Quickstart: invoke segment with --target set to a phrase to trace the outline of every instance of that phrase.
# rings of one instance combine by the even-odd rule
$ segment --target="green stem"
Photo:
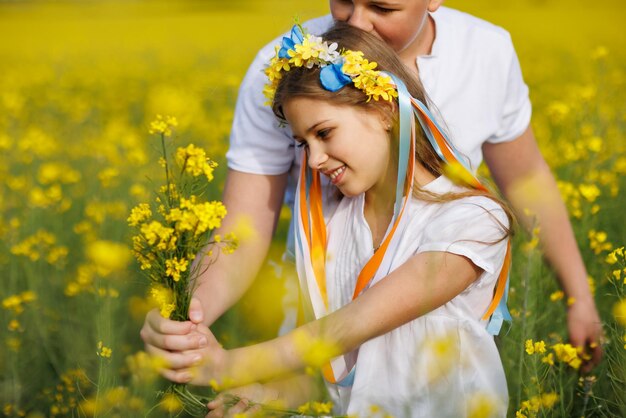
[[[524,289],[523,305],[521,314],[522,318],[521,331],[522,340],[520,345],[520,349],[518,378],[520,379],[520,383],[517,388],[517,397],[516,401],[518,405],[521,404],[521,396],[522,386],[521,381],[523,381],[523,371],[526,335],[526,314],[528,307],[529,287],[528,278],[530,275],[530,267],[532,259],[532,251],[529,251],[525,268],[525,271],[522,277],[522,285]]]
[[[98,384],[96,388],[96,405],[99,405],[99,399],[101,383],[100,378],[102,374],[102,366],[103,360],[101,357],[99,363],[98,380]],[[96,418],[99,410],[99,408],[95,408],[93,417]]]
[[[166,150],[165,141],[165,137],[164,133],[161,133],[161,141],[163,157],[165,162],[165,170],[167,190],[167,191],[168,204],[170,208],[172,205],[171,185],[169,177],[169,168]]]

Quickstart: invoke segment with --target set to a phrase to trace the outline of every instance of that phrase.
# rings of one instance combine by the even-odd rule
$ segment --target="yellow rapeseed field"
[[[148,282],[132,258],[132,231],[126,221],[133,206],[151,199],[156,185],[162,184],[159,143],[148,131],[157,114],[174,116],[178,122],[173,137],[178,145],[197,144],[217,163],[209,196],[219,200],[226,169],[224,158],[239,84],[257,49],[290,27],[297,16],[301,21],[328,12],[327,1],[232,0],[228,1],[0,1],[0,281],[0,417],[171,416],[181,409],[177,399],[155,395],[166,384],[154,374],[160,363],[143,352],[139,332],[145,313],[154,306],[148,295]],[[533,102],[533,127],[545,157],[557,176],[589,274],[606,333],[604,362],[587,377],[577,374],[583,353],[568,344],[564,311],[568,303],[541,257],[536,238],[539,228],[516,237],[509,303],[515,321],[498,341],[509,384],[511,417],[626,416],[626,269],[624,208],[626,192],[626,12],[621,0],[508,0],[450,0],[445,3],[506,27],[513,37]],[[215,333],[227,347],[273,336],[280,314],[277,302],[283,291],[273,267],[282,250],[287,214],[285,210],[268,264],[247,297],[215,325]],[[489,417],[489,402],[477,398],[472,417]],[[541,197],[540,184],[522,184],[523,191]],[[328,409],[325,403],[310,403],[309,408]]]

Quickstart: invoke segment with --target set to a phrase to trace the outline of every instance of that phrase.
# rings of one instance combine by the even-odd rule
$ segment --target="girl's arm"
[[[248,413],[254,415],[254,412],[264,412],[262,408],[269,408],[283,410],[294,410],[310,401],[321,397],[317,378],[308,374],[299,374],[285,378],[264,383],[256,383],[222,392],[212,401],[206,405],[210,411],[206,418],[233,416],[239,413]],[[230,407],[233,401],[233,396],[241,400]]]
[[[234,387],[281,377],[310,366],[319,367],[338,355],[352,351],[366,341],[386,333],[446,303],[459,294],[478,278],[482,271],[465,257],[447,252],[427,252],[416,254],[401,266],[349,304],[329,315],[300,327],[284,336],[252,346],[224,351],[206,327],[199,328],[210,340],[208,346],[196,353],[202,358],[196,368],[177,370],[162,370],[163,376],[175,382],[190,382],[197,385],[217,384],[225,388]]]
[[[566,209],[561,198],[555,179],[540,152],[530,126],[519,138],[509,142],[494,144],[484,143],[483,148],[484,158],[498,187],[511,204],[518,218],[530,230],[533,226],[533,219],[524,213],[526,209],[531,211],[540,230],[539,236],[545,257],[554,270],[566,295],[574,299],[574,303],[568,308],[568,327],[571,343],[576,346],[591,347],[593,359],[584,369],[588,370],[600,361],[602,353],[600,342],[602,334],[602,326],[587,280],[587,273],[573,233]]]

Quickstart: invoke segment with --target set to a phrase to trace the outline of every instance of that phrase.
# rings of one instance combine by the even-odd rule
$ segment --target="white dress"
[[[335,413],[368,416],[379,410],[397,417],[466,417],[474,404],[490,404],[494,417],[505,417],[509,395],[503,368],[493,337],[485,330],[486,322],[481,320],[492,298],[493,292],[506,252],[506,239],[492,245],[504,235],[501,225],[509,225],[503,209],[489,198],[471,197],[443,203],[431,203],[412,199],[407,210],[408,220],[392,260],[391,272],[415,254],[430,251],[444,251],[464,256],[485,271],[474,283],[446,304],[388,333],[364,343],[359,349],[353,386],[345,388],[327,384],[336,408]],[[363,215],[364,195],[352,198],[343,198],[328,221],[327,286],[330,311],[335,310],[350,302],[356,279],[361,269],[373,254],[371,233]],[[426,190],[438,193],[463,190],[442,176],[425,186]]]

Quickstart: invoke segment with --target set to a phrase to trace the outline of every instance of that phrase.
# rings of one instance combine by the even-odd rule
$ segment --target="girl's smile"
[[[339,183],[346,169],[345,165],[342,166],[334,170],[328,172],[324,172],[322,173],[326,175],[331,178],[331,183],[335,185]]]

